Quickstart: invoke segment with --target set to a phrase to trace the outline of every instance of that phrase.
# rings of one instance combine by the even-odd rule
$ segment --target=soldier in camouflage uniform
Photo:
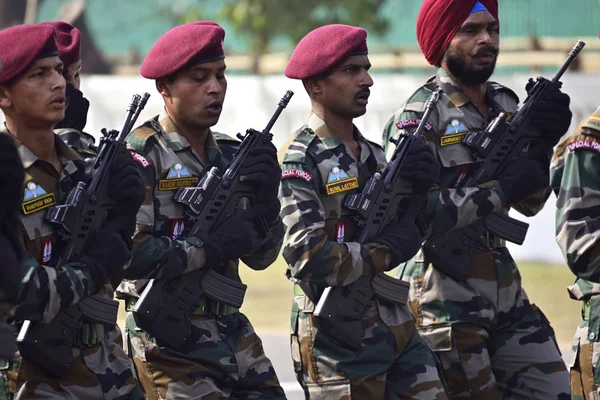
[[[16,351],[16,340],[14,328],[5,323],[10,310],[17,300],[19,282],[23,252],[21,244],[18,239],[18,233],[14,228],[18,223],[18,215],[21,202],[20,193],[24,175],[24,171],[21,161],[11,138],[5,135],[0,135],[0,196],[3,200],[0,209],[0,361],[2,365],[0,382],[6,383],[5,368]],[[0,398],[4,398],[1,393],[7,394],[7,387],[0,387]]]
[[[281,171],[278,165],[275,146],[261,147],[248,158],[250,164],[242,166],[247,181],[258,183],[254,190],[263,194],[257,198],[257,206],[239,212],[212,231],[197,233],[201,237],[189,235],[185,206],[173,199],[178,188],[194,186],[213,166],[225,171],[239,142],[224,135],[210,132],[219,119],[226,90],[225,67],[222,44],[225,32],[214,22],[195,22],[173,28],[157,41],[144,60],[141,71],[144,77],[156,80],[156,86],[165,103],[165,110],[133,131],[126,140],[145,180],[146,199],[138,215],[134,242],[137,248],[116,296],[125,299],[127,310],[131,311],[150,278],[159,279],[175,278],[195,271],[212,269],[239,283],[239,258],[252,269],[263,270],[274,262],[280,249],[283,231],[280,219],[277,192]],[[126,327],[128,349],[147,399],[209,398],[281,399],[285,396],[269,359],[265,356],[262,343],[247,318],[235,308],[198,293],[198,303],[190,318],[192,333],[184,348],[175,349],[138,327],[131,313],[127,314]],[[257,234],[254,220],[263,205],[263,215],[274,238],[260,249],[256,249]]]
[[[282,205],[281,215],[286,230],[283,255],[288,264],[287,277],[295,283],[291,320],[291,346],[294,369],[308,399],[447,399],[431,352],[416,331],[414,321],[405,303],[394,304],[377,297],[370,299],[371,305],[361,318],[366,332],[358,350],[351,349],[316,327],[313,315],[320,293],[328,286],[348,286],[363,276],[390,270],[414,255],[420,243],[420,234],[410,217],[388,226],[382,235],[369,243],[361,244],[355,241],[358,231],[350,210],[342,205],[346,196],[361,190],[372,175],[386,165],[385,154],[380,146],[365,139],[351,121],[364,113],[373,81],[368,73],[370,65],[367,54],[365,29],[343,25],[328,25],[312,31],[299,42],[286,68],[286,76],[302,80],[312,101],[312,112],[306,125],[299,129],[281,149],[282,179],[280,198]],[[415,185],[415,192],[427,193],[439,169],[427,144],[414,145],[406,162],[410,172],[406,178]]]
[[[19,231],[25,246],[26,255],[16,289],[17,295],[15,305],[10,313],[19,328],[22,321],[29,320],[33,324],[50,324],[61,310],[78,304],[91,295],[101,296],[112,302],[113,288],[108,279],[120,270],[129,258],[131,250],[123,239],[109,226],[102,228],[82,258],[59,268],[54,267],[61,245],[53,227],[43,218],[50,206],[61,203],[74,185],[85,178],[84,164],[80,157],[63,143],[52,131],[53,125],[64,118],[65,96],[65,82],[52,28],[35,25],[21,25],[0,31],[0,43],[6,51],[2,56],[4,70],[0,76],[0,106],[6,118],[6,128],[1,134],[13,140],[17,147],[25,173],[19,193],[20,212]],[[53,372],[39,366],[35,356],[25,357],[19,366],[19,358],[7,365],[8,387],[17,399],[37,398],[134,399],[144,398],[132,372],[130,363],[122,348],[122,339],[119,327],[90,323],[81,318],[80,327],[69,340],[72,356],[71,365],[65,377],[57,377]],[[127,153],[123,152],[116,160],[110,179],[113,190],[109,195],[120,204],[118,218],[133,218],[143,199],[142,181]]]
[[[95,158],[97,150],[94,137],[83,131],[86,125],[89,102],[83,95],[80,89],[80,77],[82,65],[81,56],[81,46],[80,31],[72,25],[62,21],[43,22],[40,25],[53,27],[57,36],[57,45],[64,68],[63,75],[66,81],[66,94],[67,100],[64,119],[55,125],[55,132],[67,145],[78,153],[83,159],[92,163]]]
[[[600,256],[598,240],[600,233],[597,209],[600,197],[600,184],[598,177],[600,162],[600,106],[594,113],[580,124],[575,131],[557,146],[551,166],[551,185],[557,196],[556,227],[556,239],[570,269],[578,278],[568,289],[571,298],[582,302],[582,321],[575,334],[571,353],[567,359],[570,370],[571,388],[571,399],[576,400],[590,400],[600,398],[600,305]]]
[[[494,212],[507,213],[510,206],[526,216],[535,215],[543,206],[549,194],[548,173],[549,156],[536,159],[520,157],[504,171],[498,179],[476,187],[454,188],[477,168],[471,149],[461,142],[467,132],[483,130],[489,121],[501,112],[515,112],[519,100],[511,90],[496,83],[487,81],[493,72],[499,44],[497,9],[497,1],[426,0],[420,10],[417,32],[421,49],[430,63],[439,67],[437,74],[408,98],[386,125],[383,134],[384,142],[402,132],[413,132],[425,109],[425,103],[433,91],[442,90],[443,94],[429,120],[431,125],[425,135],[442,166],[437,183],[429,194],[424,216],[434,234],[448,232],[468,225]],[[480,399],[565,399],[569,397],[568,376],[554,339],[554,334],[543,314],[530,303],[522,285],[518,269],[502,239],[487,233],[481,240],[481,247],[470,253],[474,269],[465,272],[467,279],[456,279],[429,262],[421,250],[398,274],[411,283],[410,306],[420,331],[442,362],[451,398]],[[558,141],[570,124],[569,97],[554,89],[534,107],[530,114],[532,126],[540,130],[549,141]],[[454,265],[457,270],[467,266]]]

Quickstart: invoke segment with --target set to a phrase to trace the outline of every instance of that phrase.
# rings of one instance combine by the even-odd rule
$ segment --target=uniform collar
[[[19,140],[13,136],[5,129],[1,132],[12,137],[22,162],[23,167],[27,169],[33,165],[39,158]],[[70,161],[82,160],[77,153],[66,145],[55,133],[54,135],[55,147],[62,165],[66,165]]]
[[[308,120],[307,125],[321,141],[326,148],[331,150],[339,146],[343,146],[343,142],[337,137],[332,134],[329,128],[323,120],[312,111]],[[365,163],[371,153],[370,148],[366,140],[355,125],[353,125],[354,132],[353,130],[354,137],[361,147],[360,161]],[[354,158],[353,154],[349,152],[352,158]]]
[[[164,137],[170,147],[176,152],[189,148],[195,155],[196,152],[191,146],[189,142],[183,135],[178,132],[178,127],[164,109],[163,109],[158,117],[158,121],[164,133]],[[209,163],[213,163],[217,157],[221,154],[221,152],[212,132],[210,130],[205,143],[205,150],[209,159]],[[200,160],[199,155],[198,158]]]
[[[461,107],[470,102],[470,100],[464,92],[458,83],[443,69],[439,68],[437,73],[435,77],[435,80],[438,86],[456,107]]]
[[[308,120],[307,125],[323,143],[327,148],[332,149],[338,146],[344,144],[337,137],[332,134],[329,128],[323,120],[312,111]],[[353,125],[354,131],[354,135],[355,139],[359,142],[363,142],[364,138],[356,126]]]

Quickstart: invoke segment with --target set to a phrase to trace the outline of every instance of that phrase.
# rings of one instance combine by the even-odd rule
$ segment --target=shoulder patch
[[[130,151],[133,160],[144,168],[148,168],[152,165],[150,161],[145,157],[134,151]]]
[[[518,105],[520,102],[520,100],[517,94],[511,89],[496,82],[492,81],[488,81],[488,88],[490,88],[495,91],[509,94],[516,102]]]
[[[572,140],[567,144],[567,148],[571,151],[584,150],[590,150],[595,152],[600,153],[600,143],[593,139],[575,138],[577,139]]]
[[[296,169],[287,169],[282,171],[282,175],[281,179],[299,178],[309,183],[313,180],[313,175],[308,172],[302,170]]]
[[[400,130],[411,127],[418,127],[422,120],[421,119],[411,118],[412,119],[407,119],[400,121],[396,124],[396,127]],[[425,130],[429,132],[432,128],[432,126],[428,121],[425,125]]]

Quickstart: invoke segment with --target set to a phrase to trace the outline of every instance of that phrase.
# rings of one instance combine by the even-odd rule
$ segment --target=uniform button
[[[594,332],[589,332],[588,336],[589,340],[594,340],[596,336]]]

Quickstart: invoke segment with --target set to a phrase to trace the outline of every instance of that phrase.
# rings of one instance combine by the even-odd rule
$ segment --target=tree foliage
[[[226,21],[237,33],[246,38],[255,59],[254,67],[256,71],[258,57],[271,51],[275,40],[287,40],[295,44],[307,33],[313,29],[326,24],[340,23],[364,27],[371,34],[385,34],[389,27],[389,20],[379,12],[386,0],[222,0],[222,6],[215,16],[217,21]],[[202,6],[202,0],[196,0],[195,7],[190,7],[188,14],[198,13]],[[191,19],[185,18],[186,22]]]

